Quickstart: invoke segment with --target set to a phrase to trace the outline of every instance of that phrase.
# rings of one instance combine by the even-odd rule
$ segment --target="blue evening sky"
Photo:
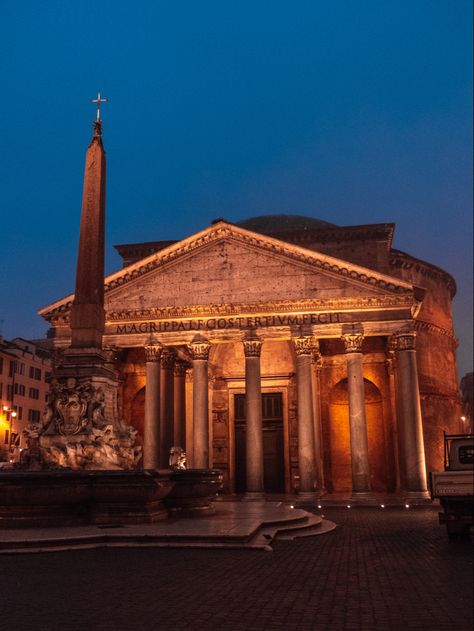
[[[459,282],[455,310],[460,376],[472,367],[472,9],[470,0],[234,0],[112,1],[18,0],[2,3],[0,26],[1,209],[2,247],[0,320],[4,337],[40,337],[47,329],[35,310],[73,290],[85,150],[90,137],[94,108],[88,101],[100,90],[111,102],[103,106],[104,136],[108,162],[107,201],[107,272],[121,266],[112,244],[184,237],[208,225],[215,216],[235,220],[258,214],[288,213],[307,214],[341,225],[394,221],[397,225],[394,246],[449,270]]]

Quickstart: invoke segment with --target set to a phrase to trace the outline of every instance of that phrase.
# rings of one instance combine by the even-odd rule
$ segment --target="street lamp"
[[[3,412],[8,415],[9,425],[9,454],[13,454],[12,436],[13,428],[13,420],[17,417],[17,413],[14,409],[7,406],[8,405],[3,405]],[[13,462],[13,460],[10,456],[10,462]]]

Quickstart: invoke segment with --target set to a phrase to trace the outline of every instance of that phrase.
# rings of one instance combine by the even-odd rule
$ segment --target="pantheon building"
[[[224,474],[226,492],[258,497],[263,493],[344,494],[400,493],[407,497],[426,497],[426,472],[443,466],[443,432],[458,433],[460,413],[451,302],[456,290],[452,276],[436,266],[391,247],[395,226],[390,223],[340,227],[308,217],[270,214],[234,223],[219,219],[198,233],[178,241],[159,241],[115,246],[125,262],[123,269],[105,278],[105,348],[119,380],[118,403],[122,419],[136,427],[143,442],[144,466],[166,466],[171,446],[184,447],[190,467],[218,467]],[[73,295],[41,309],[40,314],[51,324],[57,349],[70,345],[70,315]],[[150,453],[151,438],[159,443],[155,455]]]

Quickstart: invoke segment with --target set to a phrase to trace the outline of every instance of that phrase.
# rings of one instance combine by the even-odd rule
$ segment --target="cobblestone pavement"
[[[340,527],[324,536],[274,543],[274,552],[214,550],[111,549],[1,556],[0,628],[18,631],[140,630],[231,631],[311,630],[378,631],[408,629],[428,631],[472,631],[472,545],[470,541],[450,542],[437,520],[437,512],[430,509],[355,509],[329,508],[323,513]]]

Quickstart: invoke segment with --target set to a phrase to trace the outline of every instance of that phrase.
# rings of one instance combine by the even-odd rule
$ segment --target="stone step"
[[[0,554],[16,552],[37,552],[51,550],[63,550],[110,547],[150,547],[183,548],[250,549],[271,550],[272,541],[279,538],[295,538],[303,533],[312,533],[321,528],[323,522],[320,517],[299,509],[292,509],[278,503],[266,503],[249,505],[242,503],[229,503],[221,506],[214,516],[174,519],[148,524],[109,525],[60,528],[0,529]]]
[[[293,540],[297,538],[314,536],[318,536],[324,534],[333,530],[336,528],[336,524],[329,520],[324,519],[320,521],[322,522],[313,526],[309,526],[305,529],[298,529],[293,532],[291,530],[283,532],[282,533],[278,532],[274,540],[276,541],[283,540]]]

